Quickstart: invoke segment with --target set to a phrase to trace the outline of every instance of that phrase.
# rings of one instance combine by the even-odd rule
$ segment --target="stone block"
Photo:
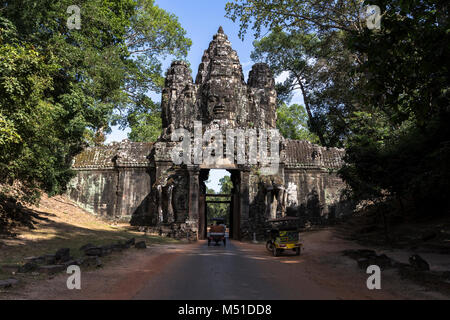
[[[7,279],[5,280],[0,280],[0,288],[9,288],[18,283],[19,281],[16,279]]]
[[[58,273],[65,271],[68,268],[64,265],[46,265],[48,266],[43,266],[39,267],[38,271],[41,273],[46,274],[52,275]]]
[[[28,262],[23,265],[24,266],[19,267],[18,271],[16,272],[21,273],[28,273],[36,271],[39,267],[36,263],[30,262]]]
[[[135,245],[135,248],[140,249],[146,249],[147,247],[145,241],[139,241],[141,242],[137,242]]]
[[[99,247],[92,247],[85,250],[85,255],[88,256],[103,256],[103,248]]]

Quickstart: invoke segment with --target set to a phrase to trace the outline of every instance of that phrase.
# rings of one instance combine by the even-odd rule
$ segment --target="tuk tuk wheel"
[[[226,238],[224,238],[223,241],[224,246],[226,246]]]
[[[210,238],[209,240],[208,238],[208,246],[210,246],[211,242]]]
[[[301,252],[301,248],[299,247],[300,248],[296,248],[295,251],[297,256],[299,256]]]
[[[279,256],[279,252],[277,248],[274,246],[273,247],[273,255],[274,257],[278,257]]]
[[[266,245],[266,249],[270,252],[274,251],[273,250],[274,245],[273,245],[272,241],[268,240],[270,241],[267,241]]]

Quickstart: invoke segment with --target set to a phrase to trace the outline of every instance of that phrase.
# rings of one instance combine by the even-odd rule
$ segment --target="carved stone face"
[[[236,100],[234,92],[230,89],[224,86],[228,84],[221,82],[211,82],[206,88],[206,92],[204,92],[204,108],[205,116],[210,119],[231,119],[234,115],[236,111]]]

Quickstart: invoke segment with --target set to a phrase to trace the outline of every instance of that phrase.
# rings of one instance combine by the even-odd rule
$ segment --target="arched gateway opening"
[[[232,169],[225,170],[231,174],[231,188],[225,188],[225,191],[219,192],[214,192],[206,187],[206,182],[210,176],[211,169],[201,169],[199,177],[200,186],[199,203],[199,219],[198,223],[199,227],[199,239],[203,240],[206,239],[208,225],[210,225],[213,218],[217,218],[213,214],[214,205],[219,205],[225,208],[225,212],[220,214],[225,219],[229,234],[230,239],[241,240],[240,229],[240,222],[241,218],[240,211],[240,174],[238,170]]]

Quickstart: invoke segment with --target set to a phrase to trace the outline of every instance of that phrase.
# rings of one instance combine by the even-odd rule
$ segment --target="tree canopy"
[[[152,111],[146,116],[151,117],[158,112],[158,107],[147,97],[148,91],[159,91],[163,84],[161,61],[169,54],[182,58],[186,55],[191,43],[176,17],[155,5],[154,0],[121,0],[117,1],[87,0],[78,1],[81,25],[79,29],[69,28],[67,21],[71,15],[66,9],[74,3],[68,0],[49,1],[15,0],[17,1],[0,1],[0,179],[9,183],[20,181],[23,188],[41,189],[52,194],[64,191],[65,186],[72,175],[70,168],[72,158],[85,147],[101,140],[103,133],[109,132],[112,124],[131,122],[131,127],[147,119],[136,110]],[[146,137],[151,137],[155,133],[149,132]]]
[[[301,75],[300,81],[306,84],[304,95],[311,111],[309,129],[321,137],[322,145],[346,147],[346,164],[339,173],[351,188],[351,194],[357,199],[391,199],[401,202],[412,203],[416,212],[426,212],[427,204],[432,203],[441,208],[436,212],[449,212],[450,202],[446,194],[450,192],[449,167],[449,81],[448,77],[449,33],[448,5],[442,0],[381,1],[288,1],[236,0],[226,4],[227,16],[240,24],[242,38],[250,28],[259,36],[263,32],[268,34],[256,43],[254,57],[268,62],[276,73],[287,71],[291,75],[279,92],[288,97],[290,88],[300,82],[296,73]],[[381,10],[381,30],[369,29],[366,22],[367,15],[363,14],[367,5],[377,5]],[[301,41],[299,45],[289,46],[296,41]],[[312,42],[312,48],[305,45]]]
[[[213,218],[225,218],[227,225],[229,222],[230,204],[218,203],[209,203],[207,209],[208,223],[211,223]],[[233,187],[233,183],[230,176],[225,176],[219,180],[219,184],[221,188],[219,194],[229,194],[231,195]],[[209,200],[223,201],[227,199],[223,198],[218,198],[210,197]],[[207,189],[207,194],[216,194],[216,192],[212,189]]]

